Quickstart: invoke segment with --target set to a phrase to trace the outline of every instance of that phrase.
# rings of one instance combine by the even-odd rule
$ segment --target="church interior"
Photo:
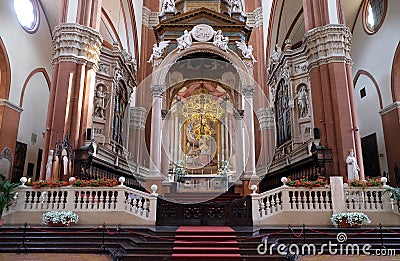
[[[321,227],[320,234],[310,230],[310,242],[324,234],[341,232],[331,226],[332,217],[338,213],[361,212],[369,215],[369,226],[380,230],[381,238],[374,234],[370,243],[383,242],[382,233],[386,235],[385,249],[399,251],[400,214],[400,60],[399,1],[392,0],[95,0],[0,0],[0,172],[4,177],[2,183],[17,184],[9,200],[0,206],[0,218],[5,220],[0,232],[10,237],[0,241],[0,261],[3,253],[21,251],[20,246],[12,246],[12,229],[27,232],[27,224],[40,227],[44,212],[70,210],[79,214],[79,226],[65,228],[65,242],[69,242],[68,229],[75,233],[98,225],[98,249],[105,250],[104,235],[112,237],[109,250],[112,260],[252,260],[266,258],[256,250],[259,243],[271,243],[280,227],[289,231],[290,239],[305,239],[306,227]],[[166,240],[164,248],[147,252],[140,247],[140,233],[152,236],[155,244]],[[233,236],[235,244],[213,250],[202,241],[202,237],[226,240]],[[57,247],[54,252],[92,254],[98,250]],[[209,256],[192,252],[191,235]],[[293,230],[292,225],[302,229],[299,237]],[[285,233],[280,240],[288,244],[289,237]],[[290,256],[286,250],[286,257],[295,260],[302,254]],[[119,239],[123,237],[138,237],[128,242]]]

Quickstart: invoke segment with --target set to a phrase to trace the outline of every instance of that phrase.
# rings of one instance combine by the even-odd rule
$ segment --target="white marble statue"
[[[162,16],[166,14],[167,13],[171,13],[176,14],[177,12],[177,10],[175,6],[175,1],[173,0],[164,0],[162,1],[161,10],[159,16]]]
[[[154,60],[159,59],[162,57],[163,53],[165,48],[169,45],[170,41],[161,41],[158,45],[156,44],[153,45],[153,52],[150,57],[148,61],[146,62],[151,63],[155,64],[154,63]]]
[[[346,159],[347,168],[348,180],[359,180],[359,176],[358,173],[360,170],[360,169],[358,165],[352,149],[350,149],[349,152],[349,154]]]
[[[241,42],[237,41],[236,42],[237,47],[242,51],[242,54],[243,58],[252,60],[253,65],[256,61],[257,62],[252,53],[253,49],[252,45],[246,45],[246,44],[243,39]]]
[[[190,33],[189,34],[188,30],[185,30],[183,35],[176,39],[178,44],[178,53],[183,50],[191,46],[192,44],[192,39]]]
[[[94,104],[94,116],[101,118],[105,118],[106,100],[107,92],[104,92],[103,90],[103,86],[99,85],[95,91]]]
[[[46,166],[46,180],[52,179],[51,178],[52,168],[53,162],[53,158],[54,150],[49,150],[48,160]]]
[[[310,106],[308,93],[306,89],[306,86],[302,86],[299,90],[295,97],[297,100],[298,110],[299,114],[299,118],[304,118],[309,116]]]
[[[229,39],[226,35],[226,37],[224,36],[223,35],[221,30],[219,30],[215,32],[213,44],[222,50],[227,52]]]
[[[231,14],[234,13],[238,13],[242,14],[244,10],[242,0],[229,0],[229,4],[231,12]]]

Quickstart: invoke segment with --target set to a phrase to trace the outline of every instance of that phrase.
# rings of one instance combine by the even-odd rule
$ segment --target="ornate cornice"
[[[130,110],[130,127],[135,128],[133,129],[144,130],[145,128],[147,112],[147,109],[142,107],[131,107]]]
[[[257,110],[256,114],[259,122],[260,130],[274,129],[275,127],[274,117],[274,113],[272,108],[261,108]]]
[[[9,108],[19,113],[20,113],[24,110],[22,108],[18,106],[6,99],[0,99],[0,106],[4,106]]]
[[[53,34],[53,65],[62,62],[73,62],[83,64],[90,63],[96,66],[99,60],[100,50],[103,39],[99,32],[92,28],[73,23],[64,23],[55,27]]]
[[[157,12],[153,12],[148,8],[144,6],[143,5],[142,12],[142,24],[148,28],[151,29],[155,27],[159,24],[159,13]]]
[[[379,114],[382,116],[388,113],[393,110],[398,109],[400,108],[400,102],[395,102],[391,104],[379,111]]]
[[[151,85],[151,90],[153,98],[154,97],[162,97],[166,90],[166,86],[164,85]]]
[[[247,12],[246,14],[247,18],[246,25],[247,26],[254,29],[258,27],[263,25],[263,11],[262,7],[260,7],[251,12]]]
[[[306,43],[307,53],[308,68],[311,69],[319,66],[322,64],[328,64],[334,62],[341,62],[351,64],[352,60],[350,54],[352,38],[351,32],[349,28],[343,25],[335,24],[329,24],[327,25],[312,29],[305,34],[303,41]]]

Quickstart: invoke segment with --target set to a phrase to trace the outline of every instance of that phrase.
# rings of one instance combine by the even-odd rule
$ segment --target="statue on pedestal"
[[[177,14],[177,10],[175,6],[175,1],[173,0],[163,0],[161,7],[161,10],[159,16],[162,16],[166,14],[167,13]]]
[[[347,168],[348,180],[359,180],[359,177],[358,173],[360,170],[360,169],[355,158],[353,149],[349,149],[349,154],[346,159]]]

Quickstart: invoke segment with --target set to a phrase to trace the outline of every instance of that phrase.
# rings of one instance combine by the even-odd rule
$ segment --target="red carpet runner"
[[[177,229],[175,237],[173,252],[173,260],[229,260],[231,261],[236,260],[240,260],[240,256],[238,244],[234,230],[229,227],[223,226],[182,226]]]

